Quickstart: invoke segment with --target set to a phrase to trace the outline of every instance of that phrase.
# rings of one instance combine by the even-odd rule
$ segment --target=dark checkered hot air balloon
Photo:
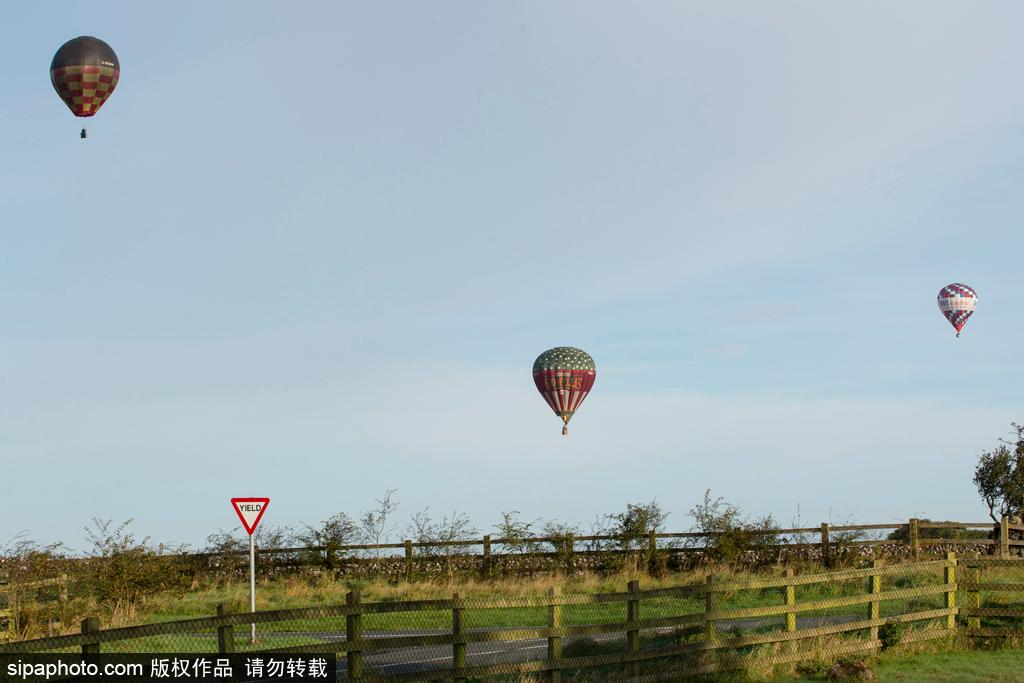
[[[942,288],[938,295],[938,306],[943,314],[956,330],[958,338],[967,320],[975,310],[978,297],[972,287],[959,283],[953,283]]]
[[[567,436],[567,425],[574,414],[591,390],[596,379],[596,366],[591,356],[578,348],[568,347],[555,347],[544,352],[536,360],[533,366],[533,376],[536,387],[555,413],[564,423],[562,434]]]
[[[51,63],[50,70],[51,81],[58,94],[76,117],[91,117],[102,107],[117,85],[120,73],[119,62],[113,50],[106,42],[94,37],[80,36],[65,43],[56,53]],[[87,137],[83,127],[81,137]]]

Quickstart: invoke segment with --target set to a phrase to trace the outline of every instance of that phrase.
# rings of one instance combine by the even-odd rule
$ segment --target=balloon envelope
[[[958,337],[968,318],[975,312],[978,297],[974,289],[962,283],[953,283],[942,288],[938,295],[938,305],[940,310],[957,332]]]
[[[561,418],[566,425],[590,392],[596,379],[596,366],[592,357],[580,349],[572,347],[555,347],[540,354],[533,365],[533,376],[536,387],[556,415]]]
[[[74,114],[79,117],[91,117],[99,110],[114,90],[119,79],[119,62],[112,48],[102,40],[88,36],[80,36],[65,43],[56,53],[51,63],[50,70],[51,81],[58,94]]]

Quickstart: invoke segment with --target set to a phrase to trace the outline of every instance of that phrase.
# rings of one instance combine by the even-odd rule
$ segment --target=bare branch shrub
[[[406,529],[416,543],[448,544],[458,541],[472,540],[478,532],[465,513],[453,512],[450,517],[446,516],[439,521],[432,520],[428,507],[414,514]],[[467,554],[464,545],[429,545],[418,549],[418,553],[422,556],[443,558],[447,575],[450,580],[455,574],[455,557]]]
[[[386,543],[395,529],[394,525],[388,525],[399,504],[391,499],[396,489],[388,489],[382,498],[376,499],[377,505],[375,509],[364,512],[359,521],[359,536],[362,543],[369,545],[378,545]],[[366,550],[366,555],[379,559],[381,555],[380,549]]]

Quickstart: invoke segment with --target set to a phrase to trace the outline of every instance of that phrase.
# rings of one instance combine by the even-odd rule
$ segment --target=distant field
[[[472,579],[449,582],[389,582],[385,580],[346,582],[326,580],[313,582],[290,578],[264,584],[257,587],[257,610],[263,610],[344,604],[346,592],[359,589],[364,602],[380,602],[448,598],[457,590],[466,598],[545,596],[549,588],[557,586],[566,594],[623,592],[631,579],[638,579],[643,590],[702,584],[708,572],[689,572],[670,575],[662,579],[624,573],[610,576],[591,576],[570,579],[547,577],[485,581]],[[166,594],[150,599],[137,613],[134,623],[148,623],[214,615],[219,603],[229,604],[234,611],[248,611],[248,583],[237,583],[203,588],[183,594]],[[544,626],[547,608],[512,608],[482,611],[481,616],[487,621],[473,625],[486,626],[521,625]],[[821,600],[864,593],[864,579],[798,587],[797,598],[801,601]],[[723,595],[719,605],[723,610],[781,604],[782,596],[779,588],[750,590]],[[652,600],[641,606],[645,618],[697,612],[703,608],[703,597]],[[622,603],[588,607],[582,611],[567,606],[564,618],[567,624],[624,619]],[[942,596],[936,595],[922,598],[881,602],[881,616],[904,612],[910,607],[925,609],[942,607]],[[932,570],[900,576],[885,588],[901,588],[941,582],[941,572]],[[414,624],[391,623],[389,627],[450,628],[450,615],[439,615],[440,621],[425,624],[422,613],[408,615]],[[722,572],[722,581],[779,577],[779,572]],[[850,612],[849,607],[804,613],[807,617]],[[400,613],[390,619],[401,620]]]

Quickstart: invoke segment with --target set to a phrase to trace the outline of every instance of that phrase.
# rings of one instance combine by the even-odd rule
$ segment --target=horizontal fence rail
[[[1003,558],[979,557],[964,560],[961,586],[966,596],[961,612],[967,623],[966,636],[973,638],[1024,638],[1024,576],[1015,571],[1023,561]]]
[[[82,622],[81,633],[0,645],[0,653],[57,652],[183,652],[335,653],[339,655],[338,679],[364,681],[515,680],[532,673],[552,682],[587,671],[634,680],[656,680],[660,672],[714,673],[743,667],[752,660],[770,666],[809,659],[875,652],[894,637],[879,630],[899,628],[899,643],[954,637],[962,629],[956,618],[966,616],[969,636],[990,635],[1009,626],[977,620],[1024,615],[1024,605],[984,606],[971,597],[988,591],[1001,595],[1024,590],[1024,560],[959,559],[950,551],[944,559],[887,565],[876,560],[867,568],[796,575],[791,568],[779,575],[739,580],[709,574],[704,582],[646,590],[632,580],[623,592],[563,595],[556,587],[539,596],[468,598],[458,593],[444,599],[363,603],[359,592],[350,592],[345,604],[233,614],[222,604],[217,616],[104,630],[93,617]],[[966,606],[957,605],[958,590],[969,596]],[[257,641],[249,641],[250,624],[256,624]]]
[[[442,541],[405,540],[396,543],[257,548],[257,556],[267,562],[283,562],[290,565],[359,565],[387,561],[405,562],[405,573],[411,577],[416,562],[426,560],[442,561],[456,557],[475,557],[479,559],[481,572],[488,575],[496,561],[506,558],[564,558],[568,556],[584,557],[612,553],[668,553],[682,556],[701,555],[714,547],[715,541],[731,532],[651,532],[641,537],[572,534],[518,538],[484,536],[477,538]],[[1024,548],[1024,525],[987,522],[927,522],[912,518],[907,522],[848,525],[821,524],[815,527],[768,529],[744,529],[746,534],[764,544],[761,550],[816,550],[825,562],[842,548],[903,547],[915,561],[927,549],[978,548],[991,547],[1002,556],[1011,555],[1013,549]],[[247,555],[248,551],[240,549],[189,553],[182,556],[197,559],[212,559]],[[862,534],[881,531],[897,532],[897,538],[858,538]],[[977,537],[956,537],[953,532],[972,533]]]

